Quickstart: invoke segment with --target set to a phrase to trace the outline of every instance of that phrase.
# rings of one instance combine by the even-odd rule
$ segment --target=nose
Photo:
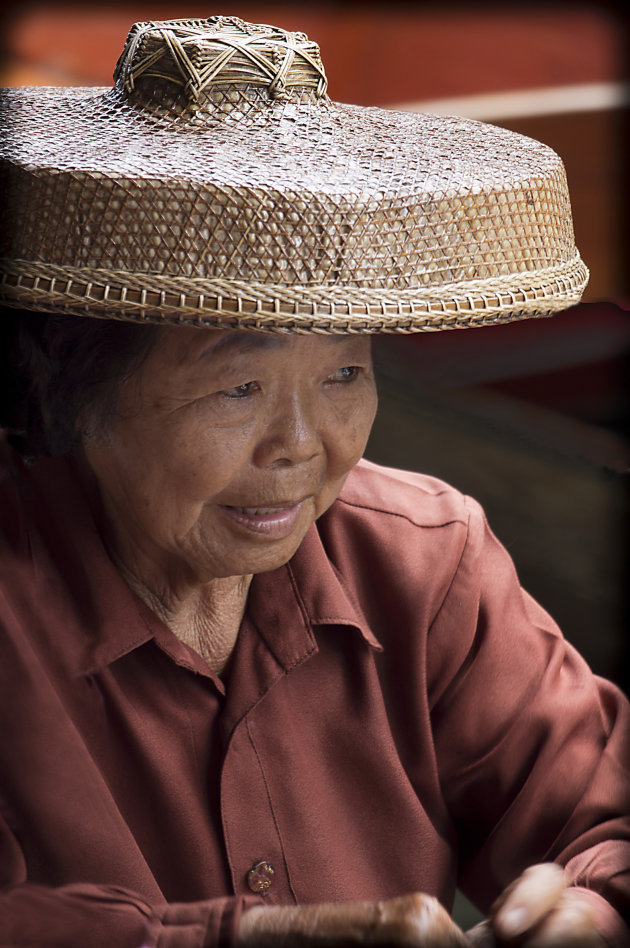
[[[322,451],[321,422],[315,407],[297,394],[281,398],[271,417],[267,420],[264,430],[254,452],[254,462],[258,467],[289,466],[309,462]]]

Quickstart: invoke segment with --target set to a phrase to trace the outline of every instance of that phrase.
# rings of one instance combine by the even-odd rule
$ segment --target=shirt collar
[[[72,676],[83,676],[98,671],[152,638],[154,631],[139,607],[138,603],[109,558],[94,518],[84,484],[68,458],[43,459],[32,468],[23,471],[22,499],[27,508],[28,539],[24,555],[29,559],[33,597],[44,604],[49,617],[47,627],[58,658]]]
[[[308,532],[298,550],[289,564],[289,569],[293,576],[297,592],[312,625],[337,625],[353,627],[360,633],[367,644],[374,649],[382,651],[382,646],[372,630],[359,604],[354,597],[350,588],[329,557],[324,547],[316,523]]]
[[[160,639],[161,623],[132,594],[108,556],[82,485],[66,460],[57,459],[44,465],[47,469],[38,486],[45,495],[52,482],[54,486],[54,504],[46,505],[53,514],[47,528],[57,537],[67,537],[64,553],[66,575],[72,576],[67,593],[74,602],[81,635],[63,636],[57,643],[60,651],[65,651],[67,664],[73,674],[84,675],[98,671],[152,639]],[[249,613],[280,663],[287,669],[305,658],[317,648],[313,634],[314,627],[334,625],[356,629],[370,647],[378,650],[382,648],[350,590],[329,558],[315,524],[310,528],[292,560],[277,570],[255,576],[250,592]],[[86,503],[78,503],[81,494]]]
[[[76,673],[85,675],[97,672],[155,637],[155,625],[159,620],[151,621],[152,615],[129,589],[109,558],[103,547],[100,557],[92,559],[91,564],[93,568],[90,576],[93,593],[94,621],[83,640],[83,648],[77,653]]]
[[[269,572],[255,575],[250,588],[248,614],[279,665],[288,670],[304,661],[317,651],[316,630],[318,626],[338,626],[352,628],[360,634],[369,646],[377,650],[382,648],[346,585],[327,555],[316,526],[312,525],[293,558],[284,566]]]
[[[313,630],[320,626],[341,626],[356,630],[371,648],[381,651],[382,647],[347,585],[327,555],[317,528],[312,525],[290,563],[276,570],[255,576],[250,590],[249,613],[279,663],[287,669],[308,658],[317,648]],[[155,626],[162,625],[134,597],[103,550],[102,560],[95,574],[95,591],[100,601],[108,606],[101,618],[101,634],[87,651],[83,661],[85,670],[93,671],[116,660],[152,638],[160,639]]]

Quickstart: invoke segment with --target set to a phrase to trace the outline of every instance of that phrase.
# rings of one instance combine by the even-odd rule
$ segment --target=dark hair
[[[88,411],[95,430],[102,430],[116,410],[120,385],[141,366],[157,340],[160,327],[120,321],[2,309],[0,313],[0,427],[6,428],[9,442],[30,462],[38,457],[73,454],[78,446],[77,421],[80,413]]]

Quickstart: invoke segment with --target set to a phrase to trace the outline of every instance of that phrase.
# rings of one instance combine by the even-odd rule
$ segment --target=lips
[[[276,505],[269,507],[245,507],[231,506],[230,509],[251,516],[261,516],[276,513],[280,511],[289,509],[297,505],[296,503],[288,503],[286,504]]]
[[[225,505],[221,508],[232,523],[248,533],[271,539],[281,539],[288,536],[293,532],[301,517],[306,502],[306,498],[296,502],[287,502],[275,505],[247,506]]]

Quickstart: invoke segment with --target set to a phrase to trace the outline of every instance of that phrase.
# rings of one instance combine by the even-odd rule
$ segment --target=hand
[[[470,941],[477,948],[494,948],[498,946],[517,946],[521,948],[606,948],[603,938],[597,933],[589,904],[567,885],[562,869],[553,863],[531,866],[502,893],[491,908],[488,921],[477,926],[468,933]]]
[[[242,916],[238,936],[238,948],[315,948],[327,946],[331,948],[350,948],[357,945],[384,946],[391,948],[470,948],[470,942],[435,898],[422,894],[414,894],[380,902],[345,902],[286,907],[262,906],[246,910]]]

